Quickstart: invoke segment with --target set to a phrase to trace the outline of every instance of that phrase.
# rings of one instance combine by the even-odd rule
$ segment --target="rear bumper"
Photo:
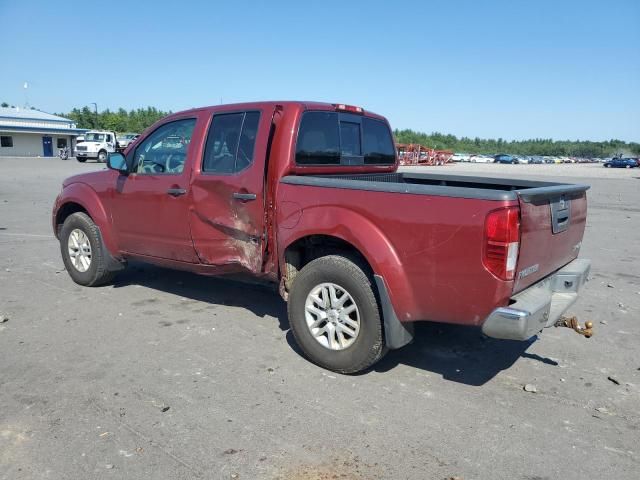
[[[583,259],[576,259],[561,269],[512,297],[513,303],[506,307],[497,308],[488,316],[483,325],[482,332],[488,336],[501,339],[526,340],[540,332],[545,327],[553,326],[564,312],[577,300],[579,290],[586,281],[590,270],[591,260]]]

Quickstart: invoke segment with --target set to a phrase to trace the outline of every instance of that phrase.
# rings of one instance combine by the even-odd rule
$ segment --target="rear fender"
[[[54,219],[54,223],[57,223],[57,219],[58,213],[66,204],[73,203],[80,205],[88,214],[99,228],[104,244],[109,252],[113,255],[119,252],[116,239],[113,232],[111,219],[97,193],[89,186],[83,183],[72,183],[64,188],[57,200],[56,205]],[[53,229],[57,228],[56,224]]]
[[[324,235],[338,238],[354,246],[365,258],[375,274],[384,278],[392,305],[400,321],[413,321],[408,312],[415,311],[415,303],[405,271],[394,247],[382,231],[372,222],[360,214],[340,206],[333,206],[321,205],[317,207],[305,208],[302,215],[299,210],[295,212],[289,212],[282,208],[278,210],[278,225],[286,225],[291,223],[289,218],[291,214],[299,216],[294,228],[289,229],[280,227],[278,231],[278,252],[281,272],[285,271],[284,252],[289,245],[302,238],[315,235]]]

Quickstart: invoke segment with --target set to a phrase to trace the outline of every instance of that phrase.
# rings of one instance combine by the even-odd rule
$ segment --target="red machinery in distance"
[[[450,162],[453,155],[453,151],[443,150],[437,150],[429,148],[419,144],[405,144],[397,143],[396,146],[399,159],[400,165],[422,165],[427,166],[444,165]]]

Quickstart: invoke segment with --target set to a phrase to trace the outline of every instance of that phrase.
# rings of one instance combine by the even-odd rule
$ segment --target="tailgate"
[[[578,256],[586,223],[587,204],[586,195],[587,185],[556,185],[545,187],[517,190],[521,212],[521,232],[520,249],[514,283],[514,293],[519,292],[567,264]]]

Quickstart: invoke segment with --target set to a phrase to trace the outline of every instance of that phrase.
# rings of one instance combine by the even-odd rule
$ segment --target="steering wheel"
[[[166,169],[164,165],[155,161],[150,161],[152,162],[146,162],[142,164],[142,172],[148,174],[160,173],[164,173]]]
[[[171,154],[168,158],[166,163],[167,165],[166,171],[173,173],[180,173],[184,164],[184,157],[180,155]]]

